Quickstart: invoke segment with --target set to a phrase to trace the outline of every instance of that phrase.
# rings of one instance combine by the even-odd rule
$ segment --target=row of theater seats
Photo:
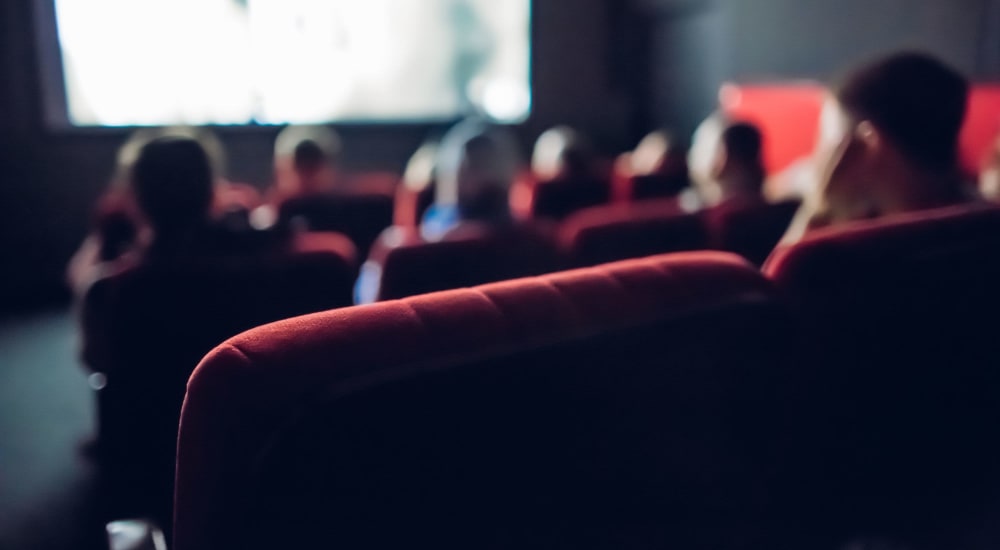
[[[653,174],[628,176],[615,173],[610,169],[595,169],[595,175],[586,177],[571,177],[543,180],[539,180],[528,174],[522,174],[514,188],[515,197],[512,201],[518,215],[526,219],[561,221],[575,212],[600,205],[676,197],[690,185],[688,178]],[[394,223],[398,226],[415,228],[433,202],[435,189],[432,181],[417,191],[400,185],[395,195]]]
[[[360,253],[365,256],[381,232],[391,225],[407,228],[416,228],[434,200],[434,186],[432,182],[417,191],[400,184],[396,191],[391,191],[394,185],[388,184],[386,175],[374,174],[358,177],[351,190],[346,192],[308,195],[287,199],[279,206],[278,225],[282,227],[304,225],[314,231],[338,232],[347,235],[357,246]],[[608,204],[674,197],[687,186],[687,181],[680,182],[663,176],[650,175],[629,177],[600,177],[535,181],[525,175],[515,209],[523,219],[558,222],[581,210]]]
[[[368,261],[377,267],[381,277],[376,300],[396,299],[429,292],[469,286],[523,276],[542,274],[563,268],[591,266],[614,261],[670,252],[712,249],[736,252],[757,265],[762,264],[786,231],[798,206],[798,202],[747,204],[726,204],[697,213],[685,213],[674,199],[660,199],[587,208],[571,215],[559,224],[535,223],[504,231],[476,231],[431,243],[424,241],[416,228],[395,227],[375,244]]]
[[[349,548],[831,548],[853,536],[872,533],[935,545],[937,536],[991,524],[986,514],[997,498],[1000,353],[993,344],[1000,307],[1000,210],[964,208],[927,212],[820,234],[775,254],[762,273],[736,256],[714,251],[669,255],[317,314],[254,329],[219,346],[201,362],[188,383],[179,429],[174,540],[177,550],[335,546]],[[164,332],[164,344],[134,358],[149,363],[172,339]]]
[[[216,344],[236,334],[268,322],[350,305],[359,265],[349,243],[336,233],[299,233],[293,252],[254,257],[183,263],[146,263],[103,278],[91,287],[83,299],[84,361],[102,379],[97,394],[100,447],[112,502],[121,502],[123,513],[131,509],[169,519],[169,511],[163,508],[172,478],[176,420],[188,376],[200,358]],[[672,200],[595,207],[575,214],[552,231],[530,226],[518,231],[472,232],[439,243],[424,242],[415,229],[397,228],[378,241],[369,257],[380,269],[379,301],[398,298],[654,254],[717,247],[741,252],[759,263],[776,244],[794,212],[794,204],[740,208],[721,207],[701,214],[682,214]],[[330,204],[312,203],[304,208],[332,207],[325,212],[348,212],[348,207],[392,205],[360,196],[330,198]],[[338,226],[310,225],[310,229],[342,229]]]

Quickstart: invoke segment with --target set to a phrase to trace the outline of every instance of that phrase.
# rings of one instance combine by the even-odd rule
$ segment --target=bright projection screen
[[[531,110],[530,56],[530,0],[54,0],[53,16],[58,40],[57,56],[66,123],[75,126],[131,126],[193,124],[233,125],[341,122],[418,122],[453,119],[467,114],[481,114],[503,123],[523,122]]]

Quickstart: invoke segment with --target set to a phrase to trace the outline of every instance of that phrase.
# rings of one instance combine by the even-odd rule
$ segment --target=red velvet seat
[[[800,205],[800,201],[787,201],[773,204],[763,203],[748,204],[735,202],[728,202],[703,212],[713,248],[733,252],[746,258],[756,265],[762,265],[785,234]]]
[[[391,194],[342,192],[306,195],[286,199],[279,205],[278,227],[303,227],[311,231],[335,232],[345,234],[353,241],[362,257],[366,256],[368,251],[381,232],[392,224],[393,216],[393,198]]]
[[[671,252],[696,250],[709,248],[708,236],[700,216],[682,212],[675,201],[670,199],[587,209],[572,216],[562,223],[557,237],[560,249],[574,266],[589,266],[614,261]]]
[[[768,336],[789,330],[786,317],[772,299],[769,283],[736,256],[706,252],[648,259],[329,312],[261,327],[231,340],[208,355],[190,379],[179,431],[175,540],[176,550],[333,547],[354,548],[657,548],[741,548],[767,529],[761,489],[744,455],[748,431],[770,402],[751,388],[772,382],[769,372],[784,361],[784,347]]]
[[[168,521],[176,425],[186,381],[202,356],[223,340],[255,326],[303,314],[349,305],[353,281],[357,271],[350,242],[338,235],[306,235],[301,237],[297,252],[264,257],[190,262],[155,262],[130,267],[96,282],[85,295],[82,306],[83,357],[87,367],[107,380],[97,393],[100,449],[103,469],[109,476],[112,498],[123,513],[155,515]]]
[[[964,206],[912,214],[815,233],[794,247],[777,250],[765,270],[797,310],[814,351],[815,366],[802,374],[801,391],[811,397],[812,411],[802,411],[807,425],[801,432],[803,444],[811,442],[813,469],[800,486],[802,493],[826,495],[824,520],[870,529],[903,530],[918,540],[951,519],[979,517],[986,499],[995,499],[1000,446],[995,434],[1000,418],[1000,353],[994,343],[1000,327],[1000,209]]]
[[[586,208],[607,204],[610,200],[610,186],[607,181],[596,178],[564,179],[535,182],[531,189],[531,217],[555,220],[562,220],[573,213]]]
[[[491,230],[469,224],[438,242],[425,242],[415,229],[392,228],[383,235],[372,251],[365,269],[377,266],[378,275],[378,290],[375,294],[378,301],[402,298],[437,291],[474,286],[487,283],[553,272],[559,267],[555,251],[547,239],[532,226],[520,226]]]

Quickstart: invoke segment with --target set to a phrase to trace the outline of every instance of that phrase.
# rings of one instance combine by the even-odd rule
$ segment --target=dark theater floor
[[[95,498],[97,481],[96,468],[84,450],[93,430],[94,421],[93,400],[84,374],[75,357],[74,319],[68,310],[51,310],[0,321],[0,481],[0,549],[61,549],[89,550],[105,547],[100,509]]]

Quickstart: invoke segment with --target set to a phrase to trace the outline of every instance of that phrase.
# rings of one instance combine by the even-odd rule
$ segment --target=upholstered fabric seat
[[[683,213],[675,200],[667,199],[630,204],[619,204],[588,209],[575,214],[562,223],[558,236],[559,248],[572,264],[578,266],[590,266],[608,262],[672,252],[708,249],[708,237],[703,223],[698,215]]]
[[[262,327],[232,339],[208,355],[189,381],[179,437],[175,543],[177,550],[330,546],[349,548],[651,548],[676,544],[686,548],[741,548],[773,529],[766,517],[766,499],[747,447],[761,440],[752,430],[777,422],[767,414],[773,400],[757,390],[781,379],[773,375],[787,360],[786,347],[772,336],[790,331],[786,316],[773,300],[769,283],[741,259],[722,253],[708,252],[653,258],[322,313]]]
[[[378,286],[375,290],[367,293],[377,301],[402,298],[437,291],[465,287],[555,271],[559,266],[555,251],[543,234],[532,225],[517,225],[492,229],[480,224],[467,223],[450,233],[441,241],[429,242],[421,238],[417,230],[395,227],[386,231],[376,244],[363,270],[363,283]]]
[[[803,372],[801,391],[812,396],[810,409],[801,411],[809,426],[801,432],[803,445],[810,441],[813,454],[810,469],[799,488],[806,493],[826,495],[824,513],[813,519],[870,529],[874,527],[907,531],[917,540],[955,518],[979,517],[986,499],[995,497],[1000,444],[994,433],[1000,418],[1000,354],[993,343],[1000,328],[1000,297],[996,285],[1000,278],[1000,210],[976,205],[920,212],[818,232],[792,247],[778,249],[768,263],[765,271],[795,308],[813,350],[814,368]]]

